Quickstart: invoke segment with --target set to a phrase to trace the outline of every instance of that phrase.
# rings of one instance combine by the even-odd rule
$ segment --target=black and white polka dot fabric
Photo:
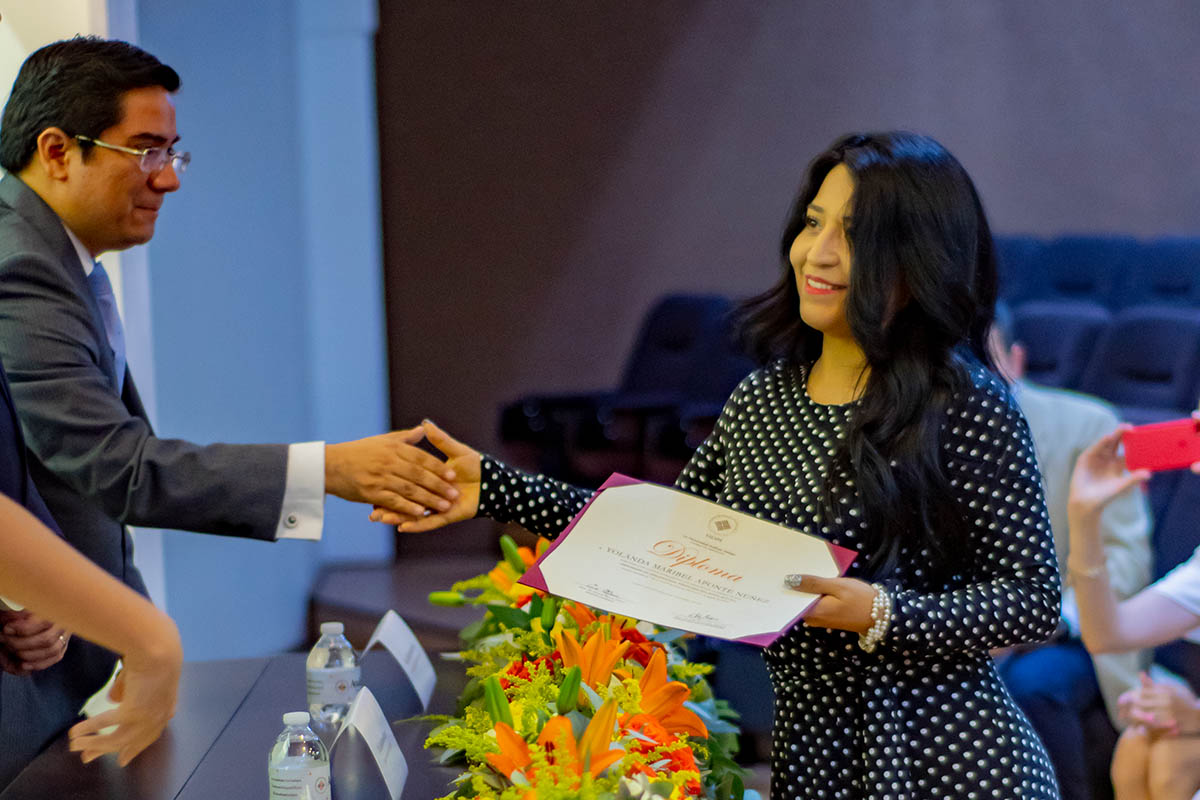
[[[872,654],[859,649],[855,633],[799,625],[763,652],[776,691],[771,798],[924,800],[928,798],[1058,798],[1052,768],[1037,736],[1000,681],[988,653],[989,649],[1046,638],[1058,624],[1059,582],[1052,540],[1028,428],[1004,384],[980,366],[973,366],[973,392],[954,399],[943,429],[944,464],[959,502],[972,527],[972,557],[964,575],[938,583],[923,572],[929,553],[905,551],[898,572],[886,583],[895,596],[895,616],[888,634]],[[852,479],[842,475],[835,513],[823,523],[818,511],[825,475],[856,406],[821,406],[807,396],[804,370],[778,362],[745,378],[728,402],[712,435],[703,443],[677,480],[678,487],[729,506],[857,549],[861,542],[861,511]],[[485,457],[480,513],[556,536],[583,505],[591,493],[544,477],[526,475]],[[791,570],[781,564],[780,579]]]

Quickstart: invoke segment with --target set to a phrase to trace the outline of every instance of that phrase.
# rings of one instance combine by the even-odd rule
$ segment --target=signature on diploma
[[[725,626],[720,618],[712,615],[701,612],[695,612],[688,614],[677,617],[681,622],[685,622],[704,625],[712,627],[724,628]]]
[[[610,589],[597,583],[591,583],[587,584],[582,584],[580,588],[595,596],[608,600],[622,600],[621,596],[614,592]]]

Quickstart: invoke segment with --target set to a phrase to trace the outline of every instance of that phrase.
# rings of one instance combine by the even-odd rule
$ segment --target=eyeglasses
[[[171,146],[139,149],[111,144],[87,136],[77,135],[74,138],[100,147],[138,156],[141,169],[148,174],[154,174],[163,170],[169,162],[176,173],[184,173],[191,160],[190,152],[176,152]]]

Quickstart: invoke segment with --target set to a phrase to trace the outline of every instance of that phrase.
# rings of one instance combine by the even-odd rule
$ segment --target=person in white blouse
[[[1091,653],[1121,652],[1153,647],[1186,635],[1200,627],[1200,549],[1158,581],[1122,602],[1113,591],[1099,532],[1101,512],[1112,501],[1126,492],[1134,491],[1150,477],[1147,470],[1128,471],[1119,445],[1127,425],[1100,439],[1081,454],[1073,473],[1068,504],[1071,551],[1066,563],[1069,583],[1074,586],[1083,643]],[[1166,800],[1200,798],[1200,700],[1183,684],[1152,681],[1143,675],[1141,686],[1121,697],[1121,713],[1131,724],[1119,740],[1112,767],[1112,777],[1117,800]],[[1200,463],[1192,464],[1192,471],[1200,475]]]
[[[1139,672],[1149,663],[1149,653],[1138,651],[1090,655],[1081,643],[1074,589],[1067,581],[1063,587],[1060,633],[1050,641],[1005,652],[997,661],[1001,677],[1044,741],[1059,780],[1063,800],[1091,800],[1096,790],[1092,772],[1106,764],[1112,753],[1098,751],[1100,737],[1090,736],[1089,721],[1095,708],[1103,707],[1117,731],[1125,727],[1119,712],[1119,697],[1138,686]],[[1098,398],[1076,392],[1036,385],[1025,380],[1026,353],[1021,343],[1015,340],[1012,314],[1006,304],[997,301],[989,345],[998,370],[1007,379],[1029,425],[1041,474],[1059,564],[1069,561],[1067,505],[1072,470],[1080,454],[1097,439],[1120,424],[1114,409]],[[1119,598],[1129,597],[1147,585],[1151,574],[1150,510],[1141,492],[1129,492],[1111,502],[1099,520],[1098,537],[1102,544],[1111,587]],[[1115,730],[1103,738],[1109,742],[1116,740]]]

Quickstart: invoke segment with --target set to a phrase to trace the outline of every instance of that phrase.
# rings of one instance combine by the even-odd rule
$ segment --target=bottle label
[[[269,784],[269,800],[330,800],[331,796],[330,768],[328,764],[292,766],[273,766],[268,768]]]
[[[347,668],[319,669],[307,669],[307,693],[309,705],[348,704],[352,702],[361,683],[361,667],[349,667]]]

